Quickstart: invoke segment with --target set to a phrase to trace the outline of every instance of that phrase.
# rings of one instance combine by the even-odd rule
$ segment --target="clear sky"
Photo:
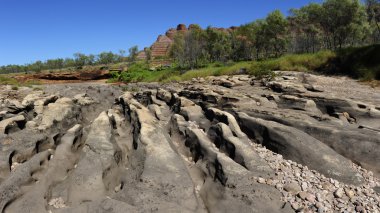
[[[188,24],[196,23],[204,27],[210,26],[223,27],[237,26],[264,17],[273,10],[279,9],[286,14],[290,8],[298,8],[311,2],[319,2],[323,0],[132,0],[0,0],[0,65],[13,64],[24,64],[39,60],[62,57],[72,57],[73,53],[79,52],[87,54],[97,54],[103,51],[112,51],[116,52],[120,49],[127,49],[134,45],[138,45],[140,49],[153,43],[158,35],[164,33],[168,28],[175,27],[180,23]]]

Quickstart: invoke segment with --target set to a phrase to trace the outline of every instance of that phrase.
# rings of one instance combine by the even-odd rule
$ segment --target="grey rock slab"
[[[240,125],[243,126],[246,131],[258,141],[270,149],[281,154],[286,158],[307,166],[310,168],[318,171],[325,175],[350,184],[358,184],[362,182],[362,179],[358,173],[354,170],[350,161],[337,153],[328,146],[307,134],[295,128],[289,127],[276,122],[251,117],[244,113],[238,113]]]

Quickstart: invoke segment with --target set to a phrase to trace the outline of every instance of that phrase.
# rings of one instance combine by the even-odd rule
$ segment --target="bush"
[[[273,70],[275,70],[275,64],[274,64],[270,61],[264,61],[260,62],[253,62],[251,66],[248,70],[249,74],[253,75],[254,76],[258,79],[261,79],[268,76],[273,76]]]
[[[335,61],[337,68],[337,73],[348,75],[355,78],[359,78],[363,80],[374,80],[372,79],[380,80],[380,44],[376,45],[372,45],[363,47],[355,48],[349,48],[341,50],[337,54],[337,58]]]

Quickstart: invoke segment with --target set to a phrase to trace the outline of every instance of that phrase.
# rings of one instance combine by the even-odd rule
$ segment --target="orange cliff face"
[[[169,29],[165,34],[166,35],[159,35],[157,39],[152,45],[149,49],[150,49],[151,55],[151,60],[160,59],[167,59],[169,56],[171,45],[173,44],[175,35],[180,32],[180,33],[184,33],[188,30],[185,24],[179,24],[176,29],[174,28]],[[137,58],[140,60],[146,60],[147,58],[146,50],[139,52]]]
[[[163,57],[167,56],[170,50],[171,44],[172,46],[173,41],[172,39],[165,35],[160,35],[155,43],[152,45],[151,50],[151,55],[153,59],[156,58]]]

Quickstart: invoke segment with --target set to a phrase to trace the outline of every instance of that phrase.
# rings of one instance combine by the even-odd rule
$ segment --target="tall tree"
[[[211,61],[213,62],[217,61],[224,62],[228,60],[230,56],[232,49],[232,47],[230,35],[228,32],[209,27],[206,29],[207,39],[207,50]]]
[[[269,14],[265,20],[266,24],[265,24],[261,27],[265,28],[263,30],[265,36],[267,40],[267,51],[273,51],[276,57],[280,55],[286,51],[286,47],[288,42],[288,23],[284,16],[279,10],[275,10],[275,11]]]
[[[207,61],[208,56],[207,53],[207,35],[204,30],[203,30],[197,25],[191,25],[188,30],[183,36],[181,32],[175,36],[174,43],[171,50],[171,54],[175,60],[181,68],[188,68],[192,69],[200,67],[204,65]]]
[[[109,64],[114,63],[118,61],[118,56],[115,54],[111,52],[103,52],[98,55],[98,61],[96,61],[100,64]]]
[[[129,49],[129,61],[131,62],[135,62],[137,58],[138,50],[138,46],[134,46],[130,48]]]
[[[376,27],[378,31],[379,36],[380,34],[380,0],[366,0],[366,8],[368,16],[369,23],[374,24]]]
[[[332,49],[341,48],[347,44],[350,37],[355,40],[360,40],[363,38],[359,38],[364,35],[360,33],[366,30],[364,27],[367,27],[366,22],[367,17],[366,16],[365,9],[359,0],[326,0],[322,5],[322,11],[320,23],[323,29],[327,35],[327,43],[328,47]]]
[[[323,33],[319,21],[321,17],[322,11],[322,7],[320,4],[312,3],[299,9],[291,9],[291,14],[288,18],[290,28],[289,33],[292,39],[291,51],[296,52],[314,52],[322,48],[321,44],[321,40]]]

